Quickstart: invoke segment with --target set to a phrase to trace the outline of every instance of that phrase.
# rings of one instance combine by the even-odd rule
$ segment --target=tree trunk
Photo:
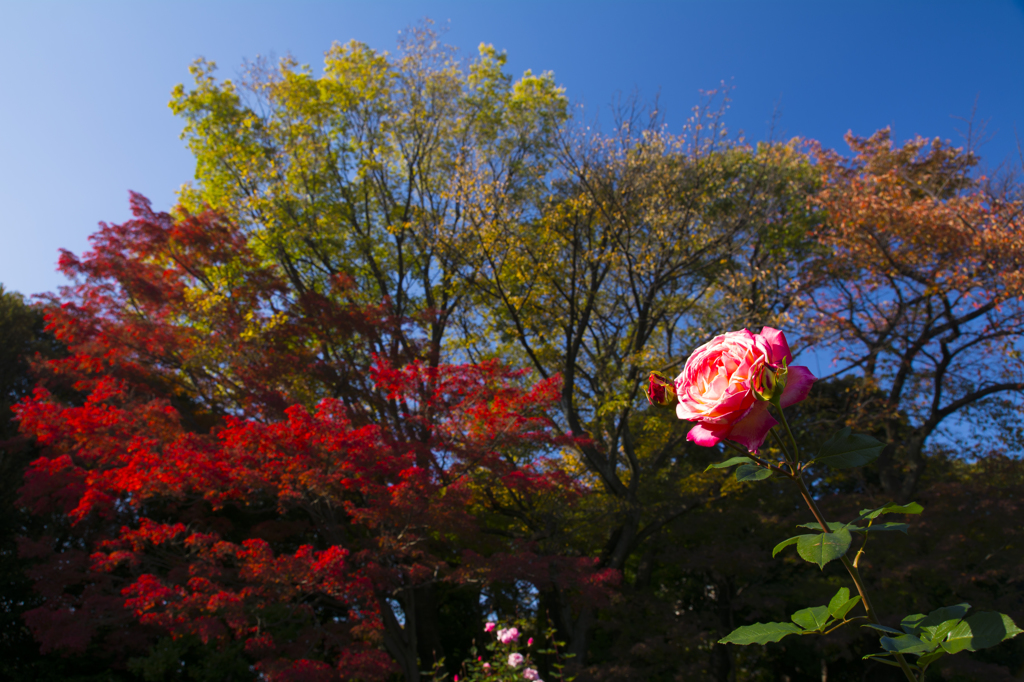
[[[385,626],[384,644],[389,653],[393,656],[401,669],[405,682],[419,682],[421,678],[421,667],[430,667],[444,656],[440,641],[435,588],[431,583],[403,590],[400,603],[403,610],[404,624],[399,618],[390,602],[382,599],[380,604]]]

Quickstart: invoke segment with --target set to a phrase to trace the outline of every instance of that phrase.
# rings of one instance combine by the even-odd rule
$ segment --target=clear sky
[[[129,218],[128,190],[143,192],[160,211],[172,207],[178,187],[193,176],[192,158],[179,137],[181,124],[166,107],[174,84],[189,83],[188,65],[201,55],[218,63],[222,77],[233,77],[244,59],[290,54],[317,70],[330,43],[357,39],[379,50],[394,50],[398,31],[427,16],[448,29],[445,40],[471,56],[482,41],[507,52],[512,73],[552,71],[571,99],[607,121],[609,105],[618,94],[659,95],[669,128],[677,131],[703,91],[729,83],[733,100],[726,124],[752,141],[768,137],[773,111],[779,111],[773,137],[805,136],[844,150],[842,135],[849,130],[863,136],[889,124],[899,142],[918,134],[957,140],[976,106],[976,123],[986,121],[990,141],[980,149],[987,164],[1020,164],[1016,135],[1024,139],[1024,3],[1009,0],[929,1],[919,2],[714,0],[662,2],[585,0],[422,1],[340,0],[333,2],[225,2],[0,0],[0,117],[0,283],[26,294],[55,290],[64,280],[54,271],[59,247],[82,252],[99,221],[120,222]]]

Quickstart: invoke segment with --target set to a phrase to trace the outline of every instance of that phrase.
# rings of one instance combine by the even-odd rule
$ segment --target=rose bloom
[[[489,622],[485,623],[485,629],[484,627],[485,632],[490,632],[494,630],[496,626],[496,623],[492,622]]]
[[[528,680],[539,682],[543,682],[539,677],[537,670],[532,668],[526,668],[523,672],[523,679]]]
[[[497,630],[497,640],[503,644],[508,644],[518,640],[519,632],[517,628],[513,627],[513,628]]]
[[[508,658],[508,665],[513,667],[517,667],[524,662],[524,657],[519,653],[511,653]]]
[[[687,434],[687,439],[703,446],[713,446],[723,439],[731,439],[754,453],[762,444],[770,429],[778,423],[768,411],[768,403],[757,399],[753,390],[761,385],[764,369],[776,370],[793,359],[783,332],[765,326],[758,335],[745,330],[730,332],[716,337],[693,352],[675,383],[678,398],[677,413],[680,419],[697,423]],[[786,407],[805,399],[816,377],[805,367],[788,367],[785,386],[780,399],[781,406]]]

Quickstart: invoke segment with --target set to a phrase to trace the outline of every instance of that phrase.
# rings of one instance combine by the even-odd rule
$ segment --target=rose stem
[[[831,533],[830,528],[819,508],[810,493],[802,477],[802,470],[791,460],[786,449],[782,448],[783,453],[794,472],[793,479],[797,484],[802,497],[824,532]],[[854,582],[860,596],[869,620],[876,625],[881,625],[868,595],[858,567],[844,554],[840,559]],[[783,410],[780,405],[776,404],[783,425],[794,447],[794,459],[798,460],[799,449]],[[911,682],[919,682],[902,655],[897,652],[893,652],[902,670]]]

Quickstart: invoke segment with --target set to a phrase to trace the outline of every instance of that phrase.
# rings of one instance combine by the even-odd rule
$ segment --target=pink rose
[[[783,408],[805,399],[815,378],[806,367],[788,367],[792,355],[783,332],[765,326],[758,335],[746,330],[731,332],[716,337],[693,352],[675,383],[678,396],[677,415],[681,419],[698,423],[687,434],[687,439],[703,446],[713,446],[723,439],[733,440],[754,452],[761,446],[770,429],[778,423],[768,412],[768,403],[758,399],[754,390],[771,394],[776,381],[785,383],[779,400]],[[779,373],[784,361],[789,370]]]
[[[523,672],[522,677],[526,680],[534,681],[539,682],[543,682],[539,677],[537,670],[532,668],[526,668]]]
[[[517,628],[513,627],[513,628],[498,630],[497,635],[498,641],[505,645],[518,640],[519,632]]]
[[[486,622],[485,625],[485,629],[484,627],[485,632],[490,632],[494,630],[496,626],[496,623],[492,622]]]
[[[524,657],[519,653],[511,653],[508,658],[508,665],[512,667],[517,667],[523,663]]]

